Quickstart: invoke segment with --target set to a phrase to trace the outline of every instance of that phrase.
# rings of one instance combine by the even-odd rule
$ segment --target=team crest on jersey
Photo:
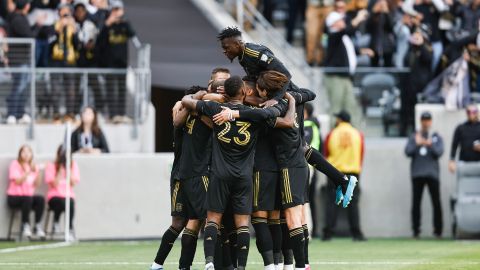
[[[182,212],[183,206],[181,203],[177,203],[175,207],[176,212]]]

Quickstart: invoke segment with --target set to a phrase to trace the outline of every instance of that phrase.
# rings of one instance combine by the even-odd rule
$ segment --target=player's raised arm
[[[202,97],[208,92],[204,91],[198,91],[198,92],[192,95],[187,95],[182,98],[182,105],[189,110],[194,111],[195,111],[197,106],[197,102],[202,99]]]
[[[187,119],[189,112],[182,104],[181,101],[178,101],[175,105],[172,110],[173,122],[174,127],[179,128],[177,127],[182,127],[185,123]]]
[[[295,119],[296,105],[295,99],[292,95],[287,92],[285,96],[288,100],[288,109],[284,117],[277,117],[276,120],[274,127],[277,128],[293,128],[295,123]]]
[[[316,94],[312,91],[308,89],[304,88],[300,88],[298,92],[289,91],[291,92],[289,92],[293,97],[294,98],[297,105],[300,104],[302,104],[313,100],[316,98]]]

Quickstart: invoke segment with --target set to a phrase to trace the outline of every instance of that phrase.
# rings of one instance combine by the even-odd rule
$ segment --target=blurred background
[[[21,162],[25,143],[34,157],[27,169],[35,173],[30,181],[38,183],[33,194],[46,196],[43,216],[31,224],[51,233],[55,224],[54,205],[50,204],[48,177],[49,164],[61,164],[61,153],[56,150],[70,136],[74,162],[78,168],[78,183],[73,188],[75,195],[75,215],[73,221],[76,238],[81,240],[158,238],[169,223],[170,196],[168,188],[173,157],[172,107],[191,85],[207,86],[212,70],[217,67],[229,68],[231,74],[243,76],[244,72],[236,59],[231,63],[224,55],[216,36],[222,28],[235,25],[243,31],[243,40],[268,46],[291,72],[293,82],[316,93],[309,119],[317,130],[318,147],[328,156],[331,151],[328,138],[338,125],[340,110],[348,112],[350,124],[363,135],[359,193],[357,199],[360,230],[365,237],[477,237],[480,232],[480,157],[477,101],[479,97],[479,38],[480,0],[444,0],[350,0],[161,0],[75,0],[1,0],[0,6],[0,191],[0,232],[0,239],[13,239],[21,235],[23,221],[20,212],[6,197],[19,194],[9,189],[15,170],[14,161]],[[325,201],[330,191],[324,176],[317,173],[312,179],[313,196],[310,224],[313,237],[352,236],[351,213],[339,209],[337,223],[327,224],[330,219]],[[431,154],[438,139],[442,141],[442,151]],[[429,195],[420,202],[421,192],[428,187]],[[73,134],[66,134],[65,123],[71,123]],[[432,172],[433,175],[417,175],[416,170]],[[350,40],[354,51],[347,49],[346,39]],[[413,144],[413,152],[407,153],[407,143]],[[64,230],[61,220],[56,230]],[[419,177],[426,184],[418,186]]]

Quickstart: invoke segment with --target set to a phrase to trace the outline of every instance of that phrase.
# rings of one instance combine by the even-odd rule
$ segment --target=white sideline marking
[[[459,265],[457,264],[466,265],[480,265],[480,261],[457,261],[449,263],[450,262],[426,262],[404,261],[353,261],[349,262],[335,261],[320,261],[318,262],[310,262],[310,265],[409,265],[407,266],[416,265]],[[94,266],[117,265],[150,265],[152,262],[34,262],[0,262],[0,266],[40,266],[63,265],[90,265]],[[263,265],[263,262],[248,262],[248,265]],[[179,264],[176,262],[166,262],[165,265],[174,265]],[[203,265],[205,262],[194,262],[193,265]]]
[[[17,252],[20,251],[26,251],[35,250],[48,249],[55,248],[64,247],[72,245],[72,243],[62,242],[58,243],[46,244],[36,245],[26,246],[11,248],[0,249],[0,254]]]

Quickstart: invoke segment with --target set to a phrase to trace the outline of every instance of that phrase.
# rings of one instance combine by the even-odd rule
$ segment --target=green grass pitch
[[[347,239],[335,239],[330,242],[322,242],[318,240],[311,241],[310,248],[310,260],[312,269],[347,270],[373,270],[407,269],[412,270],[454,270],[461,269],[476,270],[480,269],[480,241],[424,240],[398,239],[371,239],[367,242],[357,243]],[[17,244],[10,242],[0,242],[0,269],[5,270],[16,269],[39,269],[60,270],[67,269],[71,270],[84,269],[142,269],[146,270],[154,257],[159,241],[128,241],[126,242],[80,242],[70,246],[30,250],[11,250],[20,246],[37,245],[43,245],[44,243]],[[256,249],[255,242],[251,241],[248,269],[263,269],[261,258]],[[166,270],[177,269],[180,250],[180,241],[177,241],[165,265]],[[203,253],[202,242],[199,241],[196,258],[192,269],[203,269],[202,257]]]

